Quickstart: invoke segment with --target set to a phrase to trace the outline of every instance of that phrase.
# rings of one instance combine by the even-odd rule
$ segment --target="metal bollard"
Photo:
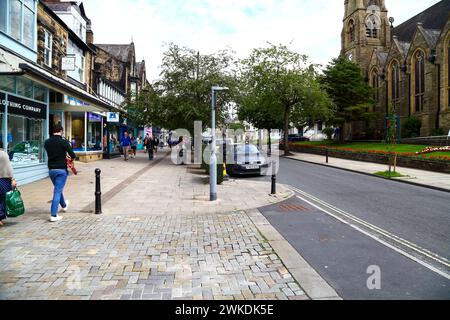
[[[271,183],[272,181],[271,186],[271,194],[274,195],[276,194],[276,179],[275,166],[275,162],[273,162],[272,165],[272,174]]]
[[[327,165],[329,162],[329,151],[327,147],[326,149],[326,161]]]
[[[102,214],[101,201],[101,187],[100,178],[101,172],[100,168],[95,170],[96,180],[95,201],[95,214]]]

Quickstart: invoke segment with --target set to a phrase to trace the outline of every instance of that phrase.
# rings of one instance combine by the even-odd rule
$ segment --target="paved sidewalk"
[[[387,165],[343,159],[329,157],[329,164],[326,164],[325,157],[319,155],[300,153],[294,153],[294,155],[288,158],[315,163],[323,165],[356,171],[364,173],[373,174],[377,172],[384,171],[388,169]],[[450,191],[450,174],[441,173],[401,167],[397,167],[398,172],[406,176],[401,178],[394,178],[391,180],[401,180],[425,186],[429,186]]]
[[[275,197],[270,195],[270,182],[256,182],[243,179],[231,179],[218,186],[218,202],[209,202],[209,187],[208,178],[204,173],[192,170],[187,166],[176,166],[171,162],[169,152],[165,150],[157,153],[155,160],[161,163],[149,162],[145,153],[139,153],[136,159],[126,162],[120,158],[89,163],[75,163],[79,172],[79,176],[70,175],[65,191],[65,197],[71,201],[68,213],[87,212],[93,212],[94,208],[95,180],[94,170],[99,167],[102,171],[101,177],[102,195],[102,210],[104,214],[131,214],[158,215],[230,212],[236,210],[248,210],[268,205],[289,198],[294,193],[282,185],[278,185],[278,193]],[[46,179],[20,187],[28,213],[49,214],[53,189],[50,179]]]
[[[276,235],[278,250],[270,245],[275,232],[266,233],[267,222],[258,227],[261,215],[256,211],[244,211],[236,207],[254,208],[281,201],[293,195],[289,189],[279,186],[280,194],[275,197],[268,195],[268,183],[244,180],[228,181],[218,189],[221,202],[211,204],[207,199],[209,188],[202,174],[191,171],[187,166],[174,166],[162,152],[157,157],[159,163],[150,167],[144,153],[127,163],[119,159],[86,164],[76,163],[81,174],[70,179],[65,195],[72,200],[70,209],[61,222],[53,224],[47,221],[52,189],[48,179],[21,188],[28,209],[25,215],[17,219],[7,219],[7,226],[0,229],[0,299],[149,299],[302,299],[329,297],[323,289],[318,296],[309,286],[310,267],[301,272],[297,266],[292,273],[288,270],[294,257],[282,236]],[[102,187],[106,200],[103,216],[84,210],[92,205],[94,190],[94,170],[97,166],[103,170]],[[299,284],[304,273],[306,288],[314,294],[308,296]],[[287,259],[287,265],[281,259]]]

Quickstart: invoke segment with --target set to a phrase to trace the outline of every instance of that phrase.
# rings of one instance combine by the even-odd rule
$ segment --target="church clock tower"
[[[345,14],[343,22],[343,28],[341,37],[342,43],[341,55],[346,57],[359,64],[362,68],[365,75],[367,75],[371,57],[374,49],[385,52],[389,50],[391,43],[391,29],[388,17],[388,11],[385,5],[385,0],[345,0]]]

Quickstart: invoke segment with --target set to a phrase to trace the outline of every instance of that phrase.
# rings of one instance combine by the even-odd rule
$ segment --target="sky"
[[[204,54],[212,53],[225,48],[232,48],[240,59],[250,54],[251,49],[266,46],[268,42],[275,44],[289,44],[292,49],[300,53],[308,55],[312,62],[325,65],[334,57],[339,55],[341,44],[340,38],[344,13],[344,0],[83,0],[86,14],[92,21],[95,43],[112,44],[128,44],[133,39],[135,44],[137,60],[146,59],[147,79],[152,82],[159,77],[162,55],[170,42],[197,50]],[[390,15],[396,19],[394,25],[398,25],[439,1],[440,0],[385,0]]]

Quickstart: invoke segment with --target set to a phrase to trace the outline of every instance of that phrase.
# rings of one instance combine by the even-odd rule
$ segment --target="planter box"
[[[397,166],[444,173],[450,173],[450,161],[439,161],[427,159],[420,159],[412,157],[400,156],[397,157]],[[369,162],[388,165],[389,161],[389,156],[384,154],[380,154],[364,152],[356,152],[334,149],[329,149],[329,157],[333,157],[358,161]],[[321,155],[326,156],[326,148],[309,147],[294,145],[290,145],[290,151],[302,153]],[[280,150],[284,150],[284,148],[281,144]]]

